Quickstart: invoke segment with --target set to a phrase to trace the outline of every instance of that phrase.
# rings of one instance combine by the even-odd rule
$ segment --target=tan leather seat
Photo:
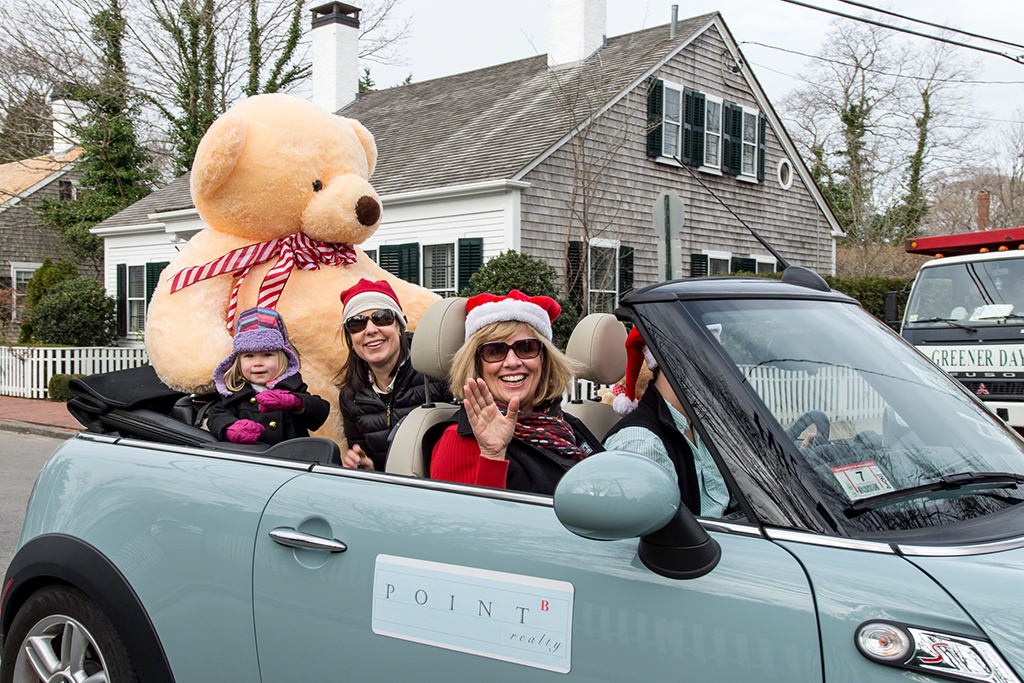
[[[414,369],[421,374],[437,378],[447,378],[452,358],[464,342],[466,309],[466,298],[450,298],[437,301],[424,312],[417,325],[411,348],[411,361]],[[424,478],[428,476],[425,465],[428,456],[423,449],[433,447],[434,439],[424,442],[432,428],[450,421],[459,407],[451,404],[437,404],[431,407],[417,407],[404,418],[397,430],[389,451],[386,472]]]
[[[627,335],[624,324],[609,313],[587,315],[576,326],[567,345],[566,355],[582,366],[577,378],[600,384],[612,384],[620,380],[625,373],[626,355],[624,346]],[[565,403],[563,410],[583,421],[596,437],[602,440],[609,430],[621,418],[610,405],[591,400],[577,400]]]

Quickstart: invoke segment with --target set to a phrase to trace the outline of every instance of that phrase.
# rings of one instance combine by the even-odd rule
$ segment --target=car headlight
[[[940,632],[892,622],[880,621],[869,621],[859,626],[855,639],[858,650],[870,660],[894,667],[929,673],[959,680],[999,683],[1022,683],[1010,667],[989,642],[958,634]]]

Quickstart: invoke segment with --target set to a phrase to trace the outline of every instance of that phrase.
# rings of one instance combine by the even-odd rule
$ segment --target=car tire
[[[102,672],[109,683],[137,683],[137,678],[127,651],[113,624],[96,603],[76,588],[61,585],[42,588],[28,598],[16,615],[6,638],[0,663],[0,683],[34,683],[51,680],[86,680]]]

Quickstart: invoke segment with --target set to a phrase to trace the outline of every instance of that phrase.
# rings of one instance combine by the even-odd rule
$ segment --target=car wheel
[[[51,586],[38,590],[22,606],[15,617],[4,645],[0,669],[0,682],[5,683],[26,683],[75,682],[136,683],[137,679],[126,650],[111,621],[95,603],[79,590],[65,586]]]

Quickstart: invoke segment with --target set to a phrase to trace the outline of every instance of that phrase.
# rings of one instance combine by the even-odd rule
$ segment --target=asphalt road
[[[12,432],[0,431],[0,498],[0,580],[4,575],[13,555],[20,532],[29,497],[37,475],[50,454],[62,443],[61,439]]]

